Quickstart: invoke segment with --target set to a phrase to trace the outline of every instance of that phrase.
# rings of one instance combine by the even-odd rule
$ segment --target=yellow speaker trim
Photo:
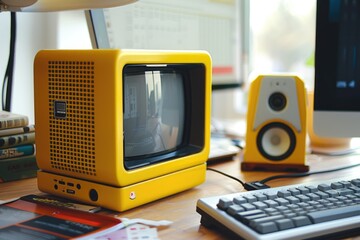
[[[306,164],[305,154],[306,150],[306,106],[306,90],[303,81],[298,76],[285,74],[281,75],[260,75],[252,82],[249,89],[248,100],[247,125],[246,138],[246,146],[244,150],[242,165],[242,170],[257,170],[256,168],[263,170],[271,169],[272,170],[282,170],[287,169],[303,171],[307,171],[308,167]],[[263,79],[268,77],[281,79],[288,78],[292,78],[295,83],[296,91],[297,96],[289,96],[287,97],[297,98],[297,102],[299,126],[298,128],[290,122],[287,121],[282,118],[277,118],[275,114],[269,114],[269,116],[275,116],[268,119],[263,119],[263,122],[254,128],[257,110],[260,104],[267,104],[267,102],[259,102],[260,89],[262,88],[262,83]],[[279,160],[271,160],[265,157],[258,148],[257,141],[259,131],[265,126],[275,122],[286,125],[292,130],[296,138],[296,145],[292,152],[289,156]]]

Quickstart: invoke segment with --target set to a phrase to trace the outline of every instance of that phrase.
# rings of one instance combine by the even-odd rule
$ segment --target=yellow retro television
[[[201,51],[163,51],[106,49],[108,50],[42,50],[36,56],[34,62],[35,116],[38,171],[38,186],[41,191],[119,211],[123,211],[188,189],[200,184],[205,180],[206,162],[209,151],[210,129],[211,59],[208,53]]]

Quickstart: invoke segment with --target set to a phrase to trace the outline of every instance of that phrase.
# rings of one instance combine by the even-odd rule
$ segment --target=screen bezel
[[[177,159],[201,152],[203,150],[205,142],[205,110],[203,106],[205,106],[205,93],[206,85],[205,72],[206,70],[203,64],[193,63],[195,64],[158,64],[154,65],[144,64],[128,64],[124,66],[122,79],[125,79],[125,74],[133,74],[137,73],[142,74],[146,71],[152,71],[173,72],[178,73],[182,76],[184,93],[184,127],[183,138],[180,144],[175,148],[151,154],[138,156],[126,157],[123,152],[125,169],[130,170],[163,162]],[[125,137],[124,135],[123,148],[125,152]],[[124,88],[125,81],[123,81],[123,90]],[[124,94],[123,96],[123,105],[124,103]]]

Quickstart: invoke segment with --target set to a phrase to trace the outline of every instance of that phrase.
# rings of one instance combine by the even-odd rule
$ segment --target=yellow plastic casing
[[[211,59],[208,53],[201,51],[166,51],[110,49],[106,50],[42,50],[36,55],[34,63],[35,115],[36,130],[37,160],[40,170],[38,174],[38,183],[40,190],[121,211],[137,206],[192,187],[202,183],[205,179],[206,163],[209,154],[210,136],[211,70]],[[204,147],[200,152],[131,170],[127,170],[124,165],[123,144],[123,67],[130,64],[202,64],[205,68],[205,100],[203,125],[204,131]],[[77,114],[80,110],[82,118],[72,122],[58,124],[62,119],[53,119],[52,112],[54,107],[52,102],[63,97],[69,99],[67,95],[82,88],[80,97],[72,96],[71,101],[67,102],[67,114]],[[66,89],[60,96],[52,94],[59,87]],[[69,139],[56,138],[64,132],[68,132]],[[57,78],[71,79],[62,83]],[[61,160],[55,158],[58,153]],[[76,108],[81,104],[81,109]],[[54,145],[59,151],[54,150]]]
[[[303,80],[295,75],[279,74],[277,75],[259,75],[255,80],[251,82],[248,95],[248,106],[246,120],[247,120],[246,141],[246,146],[244,150],[242,165],[243,170],[280,170],[303,171],[307,171],[309,167],[305,166],[306,161],[305,157],[306,147],[306,135],[307,131],[306,110],[307,101],[306,96],[306,89]],[[296,141],[296,146],[292,153],[287,157],[283,159],[274,161],[267,158],[260,152],[257,141],[260,130],[265,126],[276,121],[289,127],[295,135]],[[283,92],[286,97],[288,102],[284,111],[275,112],[268,105],[267,96],[264,97],[262,102],[260,95],[265,93],[269,95],[275,92]],[[264,105],[262,109],[269,113],[261,116],[260,105]],[[271,79],[271,83],[264,84],[265,79]],[[289,114],[289,106],[293,111]],[[293,118],[296,121],[288,121]],[[296,115],[292,118],[290,115]],[[288,85],[292,86],[290,89]]]

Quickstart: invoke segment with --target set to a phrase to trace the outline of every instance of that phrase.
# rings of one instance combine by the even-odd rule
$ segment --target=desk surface
[[[202,185],[175,195],[162,199],[122,213],[118,213],[107,211],[102,211],[103,214],[116,214],[120,217],[133,218],[141,218],[155,220],[169,220],[175,222],[169,227],[164,229],[160,229],[158,233],[161,239],[226,239],[220,231],[208,229],[200,225],[200,216],[196,211],[196,203],[199,198],[244,191],[243,187],[237,182],[217,173],[211,171],[207,171],[207,179]],[[236,159],[222,162],[212,163],[210,167],[223,171],[244,181],[252,181],[264,179],[266,177],[276,175],[281,173],[267,172],[240,172],[240,161],[237,157]],[[356,155],[336,157],[309,155],[308,160],[310,167],[310,171],[315,171],[344,166],[360,162],[360,155]],[[37,187],[36,178],[29,179],[0,184],[0,199],[2,200],[29,194],[40,193]],[[313,175],[301,178],[273,180],[267,183],[271,187],[329,179],[346,176],[359,177],[359,167],[330,173]],[[360,234],[358,237],[352,239],[360,240]]]

